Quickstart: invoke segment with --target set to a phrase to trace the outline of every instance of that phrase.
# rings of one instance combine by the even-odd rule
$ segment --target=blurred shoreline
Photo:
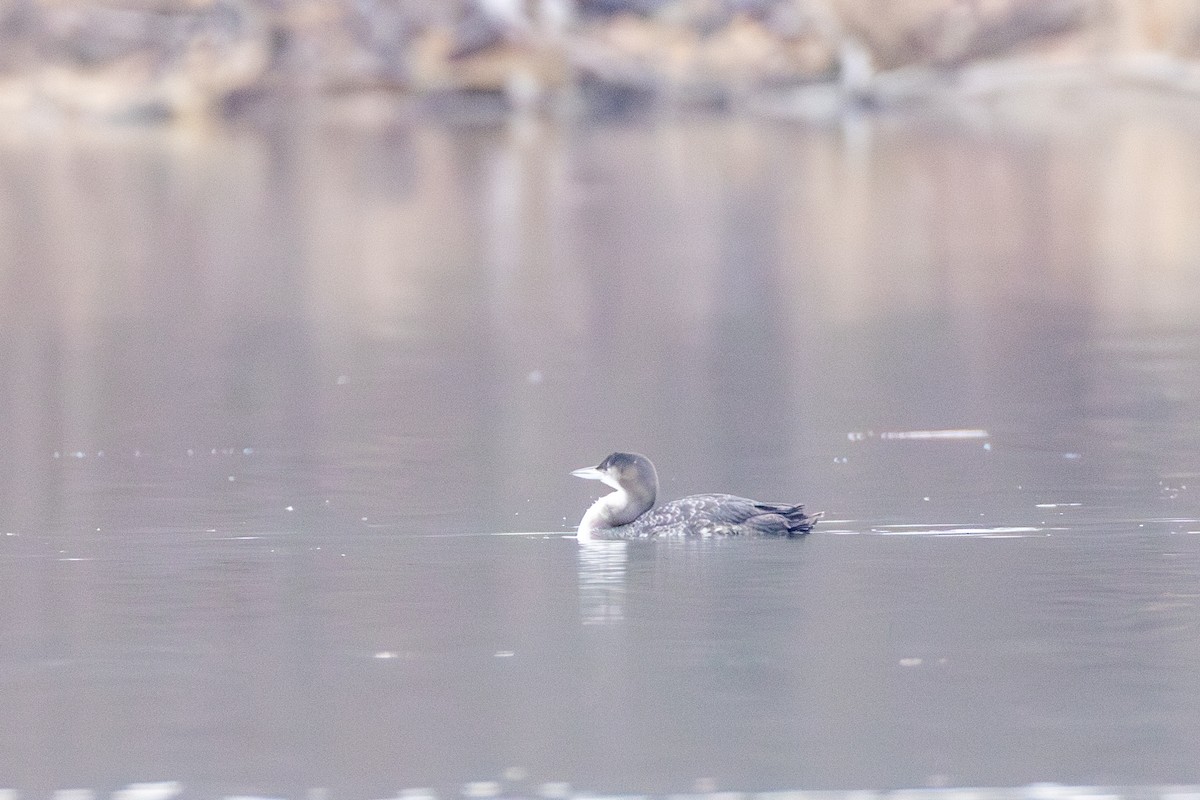
[[[358,2],[264,2],[260,0],[12,0],[0,4],[0,120],[134,124],[333,113],[361,123],[402,111],[495,116],[517,112],[554,114],[639,108],[744,110],[788,118],[831,119],[866,109],[926,109],[965,101],[991,103],[1016,97],[1056,103],[1080,89],[1167,92],[1191,100],[1200,97],[1200,6],[1174,0],[917,0],[880,5],[860,0],[369,0]]]

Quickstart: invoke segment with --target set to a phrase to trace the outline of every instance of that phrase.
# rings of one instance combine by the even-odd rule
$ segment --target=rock
[[[746,13],[732,15],[705,34],[698,33],[694,25],[681,23],[675,18],[641,17],[627,14],[615,17],[577,36],[570,48],[571,61],[580,69],[600,79],[634,87],[663,87],[677,94],[706,96],[732,91],[741,92],[760,87],[804,82],[832,75],[836,41],[814,25],[796,24],[787,36],[773,30],[766,20]]]
[[[1038,46],[1047,39],[1081,32],[1090,23],[1098,19],[1104,0],[977,0],[968,4],[957,0],[896,0],[883,5],[866,0],[838,0],[837,11],[844,25],[870,47],[879,66],[888,69],[917,64],[950,67],[962,65],[976,59],[1009,55],[1027,46]]]
[[[39,6],[22,24],[30,41],[24,42],[24,64],[9,67],[9,75],[20,75],[28,85],[27,92],[6,91],[7,102],[73,116],[113,120],[151,120],[164,117],[206,113],[228,94],[258,81],[269,63],[260,24],[244,5],[220,1],[202,3],[121,7],[69,2]]]

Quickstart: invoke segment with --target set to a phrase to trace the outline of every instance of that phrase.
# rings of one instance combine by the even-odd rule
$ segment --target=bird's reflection
[[[597,625],[615,624],[623,621],[625,616],[626,574],[628,555],[628,543],[623,541],[589,541],[580,543],[578,550],[578,581],[581,619],[584,624]]]

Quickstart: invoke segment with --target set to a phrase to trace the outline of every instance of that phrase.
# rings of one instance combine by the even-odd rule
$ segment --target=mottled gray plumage
[[[630,524],[609,529],[605,533],[612,538],[710,537],[718,536],[793,536],[808,533],[815,523],[815,517],[804,514],[802,505],[764,503],[728,494],[698,494],[671,501],[643,513]]]
[[[602,481],[617,490],[596,501],[585,515],[579,526],[580,539],[637,539],[697,537],[756,536],[792,537],[808,533],[821,515],[806,515],[801,504],[766,503],[727,494],[707,494],[693,495],[653,507],[657,491],[657,476],[652,463],[644,455],[614,452],[596,467],[577,470],[573,475]]]

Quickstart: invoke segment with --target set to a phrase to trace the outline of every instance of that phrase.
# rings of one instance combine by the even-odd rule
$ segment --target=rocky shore
[[[504,110],[548,108],[565,101],[626,102],[630,99],[675,105],[756,105],[801,114],[837,113],[850,104],[903,104],[947,93],[988,93],[1023,86],[1100,80],[1142,83],[1200,96],[1200,5],[1183,0],[632,0],[0,0],[0,116],[41,115],[123,123],[238,115],[281,101],[336,103],[363,97],[409,102],[484,101]]]

